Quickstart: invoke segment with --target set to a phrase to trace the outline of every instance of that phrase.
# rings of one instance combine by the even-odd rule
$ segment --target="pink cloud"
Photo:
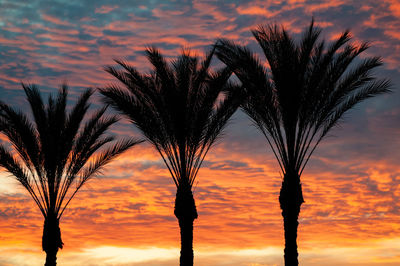
[[[324,28],[323,37],[329,41],[343,30],[339,13],[335,13],[345,1],[311,3],[301,0],[294,0],[285,5],[279,0],[267,1],[253,1],[249,4],[226,5],[193,1],[191,8],[169,10],[159,6],[153,9],[141,5],[160,21],[131,14],[126,21],[116,20],[103,26],[87,14],[79,20],[82,24],[75,27],[64,19],[42,14],[44,24],[13,25],[10,21],[6,26],[7,33],[0,36],[0,44],[11,49],[0,54],[9,57],[0,67],[0,87],[21,90],[19,83],[23,72],[23,81],[56,88],[65,77],[73,87],[102,86],[114,82],[113,78],[102,70],[103,65],[114,64],[112,58],[133,57],[127,60],[141,71],[148,72],[150,67],[142,53],[146,45],[157,43],[165,56],[174,57],[180,53],[180,46],[188,46],[199,55],[205,52],[204,48],[217,38],[224,37],[246,44],[255,45],[249,30],[262,23],[277,22],[286,26],[289,32],[300,33],[308,24],[313,12],[317,25]],[[304,265],[352,265],[355,254],[364,259],[363,264],[380,265],[396,265],[400,260],[398,253],[391,255],[390,250],[381,248],[377,243],[394,241],[392,247],[399,243],[394,240],[400,235],[399,216],[396,212],[397,200],[400,196],[398,155],[399,129],[395,122],[399,112],[369,119],[361,129],[350,123],[343,127],[353,129],[334,133],[341,137],[328,139],[317,149],[302,177],[305,201],[300,216],[299,239],[300,257]],[[281,179],[277,163],[260,134],[235,136],[229,127],[224,138],[209,153],[197,179],[195,197],[200,217],[195,223],[195,257],[199,265],[222,265],[228,261],[233,265],[247,265],[280,264],[283,260],[283,231],[278,196]],[[98,257],[83,258],[76,255],[89,247],[94,249],[102,246],[141,248],[146,247],[179,248],[179,229],[173,213],[175,187],[159,156],[147,143],[125,154],[104,171],[104,175],[90,181],[71,203],[61,222],[61,229],[66,246],[59,254],[64,265],[81,265],[100,262]],[[42,262],[43,255],[40,248],[42,218],[27,193],[22,190],[15,194],[2,194],[0,222],[0,265],[3,258],[10,258],[9,265],[23,265],[24,261]],[[372,0],[355,7],[353,33],[358,39],[368,28],[381,33],[382,38],[371,37],[374,49],[370,55],[383,54],[386,67],[398,72],[399,67],[398,22],[381,22],[389,16],[398,14],[397,1],[387,1],[381,5]],[[267,252],[257,261],[254,254],[239,256],[226,255],[223,262],[212,255],[197,252],[206,248],[217,251],[258,249]],[[371,138],[389,140],[393,155],[379,158],[377,152],[389,153],[385,147],[372,146]],[[122,11],[118,6],[101,6],[94,11],[100,15]],[[364,147],[371,146],[370,153],[340,149],[354,143]],[[114,130],[114,134],[130,134],[128,122],[124,120]],[[247,120],[241,124],[240,131],[253,130]],[[176,265],[179,253],[176,258],[161,265]],[[120,34],[106,35],[104,30],[111,30]],[[21,96],[13,98],[14,102],[23,103]],[[59,74],[55,75],[47,74],[48,68]],[[366,12],[360,20],[357,11]],[[33,253],[39,260],[28,260]],[[93,100],[100,102],[97,93]],[[380,121],[388,121],[384,128]],[[53,24],[69,27],[56,28]],[[70,93],[76,95],[80,88]],[[367,108],[374,110],[373,103]],[[365,247],[369,254],[362,253]]]
[[[73,25],[71,23],[60,19],[56,17],[52,16],[42,13],[42,15],[41,15],[44,20],[58,25],[69,26]]]
[[[116,9],[117,8],[119,7],[116,5],[112,6],[108,6],[104,5],[104,6],[99,7],[101,8],[96,8],[95,11],[95,13],[104,14],[108,13]]]

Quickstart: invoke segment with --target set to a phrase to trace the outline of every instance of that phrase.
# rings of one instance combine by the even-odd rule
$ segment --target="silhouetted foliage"
[[[177,189],[174,213],[178,220],[181,230],[181,265],[193,265],[193,222],[198,216],[192,192],[192,188],[199,169],[209,149],[221,134],[228,120],[241,103],[240,88],[227,81],[232,74],[226,67],[215,72],[210,70],[210,64],[215,50],[210,52],[202,62],[195,56],[191,56],[189,52],[185,51],[175,60],[170,65],[156,48],[148,48],[146,52],[147,58],[153,66],[153,71],[149,74],[141,74],[135,68],[120,60],[115,60],[121,68],[109,67],[105,69],[122,83],[125,88],[121,88],[115,84],[99,90],[104,96],[104,101],[112,106],[132,122],[158,151],[170,172]]]
[[[118,141],[106,149],[101,149],[107,144],[114,140],[113,136],[105,135],[110,126],[119,120],[117,116],[105,116],[106,107],[98,110],[90,117],[80,130],[80,127],[90,105],[88,101],[93,93],[93,89],[88,89],[81,95],[76,104],[68,114],[66,110],[67,96],[67,86],[63,85],[58,92],[57,97],[49,96],[47,104],[44,103],[39,91],[34,85],[29,86],[23,85],[33,116],[33,122],[25,114],[0,101],[0,132],[7,137],[13,149],[0,144],[0,166],[5,168],[11,174],[26,188],[39,208],[45,220],[43,229],[42,248],[47,253],[45,265],[56,265],[56,256],[59,249],[63,247],[59,223],[60,218],[71,200],[80,188],[114,158],[132,146],[140,142],[136,139],[130,138]]]
[[[319,143],[340,120],[344,113],[363,100],[389,91],[389,80],[375,78],[371,71],[382,64],[380,56],[354,60],[369,47],[368,42],[358,45],[350,43],[351,37],[349,31],[345,31],[333,43],[328,45],[319,38],[321,30],[314,27],[314,20],[297,44],[283,27],[275,25],[260,26],[252,32],[265,55],[268,67],[249,49],[224,39],[218,40],[216,44],[216,54],[238,77],[248,94],[248,99],[242,107],[266,138],[278,162],[284,176],[279,198],[285,229],[285,265],[298,265],[297,238],[298,217],[303,199],[300,177],[310,157]]]

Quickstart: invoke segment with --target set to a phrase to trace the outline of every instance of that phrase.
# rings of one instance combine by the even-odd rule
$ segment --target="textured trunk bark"
[[[298,217],[300,212],[300,208],[303,202],[304,202],[300,180],[300,178],[297,173],[293,172],[285,174],[280,193],[279,200],[283,218],[284,222],[285,247],[284,252],[285,266],[298,266],[297,236],[298,222]]]
[[[46,259],[45,266],[55,266],[57,259],[57,253],[59,249],[63,247],[63,243],[61,239],[61,234],[59,226],[59,220],[56,215],[49,214],[45,219],[43,230],[42,243],[42,248],[46,253]]]
[[[181,238],[181,244],[180,261],[180,265],[183,266],[192,266],[194,262],[193,263],[194,258],[193,247],[193,221],[195,220],[189,219],[190,220],[184,219],[180,219],[179,222]]]
[[[52,252],[48,251],[50,252],[46,252],[46,257],[45,266],[56,266],[57,262],[56,264],[57,258],[57,250],[56,252]]]
[[[190,187],[189,186],[185,187],[178,187],[175,203],[175,208],[174,213],[177,218],[179,222],[181,237],[181,243],[180,266],[193,266],[194,253],[193,252],[193,222],[198,216],[193,195]]]

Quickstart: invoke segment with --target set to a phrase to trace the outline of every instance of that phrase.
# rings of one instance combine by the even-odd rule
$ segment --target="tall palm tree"
[[[120,60],[116,60],[120,68],[108,66],[105,70],[118,79],[125,88],[114,85],[100,89],[105,101],[130,120],[143,134],[148,141],[156,148],[167,167],[177,188],[174,213],[179,222],[181,234],[181,248],[180,265],[193,265],[193,222],[198,216],[192,190],[195,179],[201,165],[207,153],[224,128],[228,120],[240,105],[239,88],[227,81],[232,73],[225,68],[215,72],[210,70],[210,65],[214,50],[209,53],[200,64],[198,58],[185,51],[175,60],[170,65],[156,48],[148,48],[146,52],[147,58],[153,66],[153,71],[149,74],[141,74],[135,68]]]
[[[379,57],[355,59],[370,46],[366,43],[356,45],[350,43],[351,37],[349,31],[343,32],[338,39],[329,45],[319,39],[321,30],[314,27],[313,20],[299,43],[296,43],[283,27],[275,25],[260,26],[252,32],[265,55],[268,67],[264,66],[261,60],[247,48],[223,39],[218,40],[216,44],[216,54],[237,76],[248,93],[248,99],[242,107],[268,141],[283,173],[283,179],[279,200],[284,222],[285,240],[285,265],[298,265],[297,238],[298,218],[301,206],[304,201],[300,177],[310,157],[319,143],[339,121],[344,113],[363,100],[389,91],[389,81],[377,79],[372,75],[372,70],[383,63]]]
[[[88,180],[99,172],[112,159],[140,141],[130,138],[118,141],[108,148],[103,148],[106,144],[111,142],[116,138],[105,134],[111,125],[118,121],[117,116],[105,116],[106,107],[100,109],[91,116],[80,130],[81,125],[89,107],[88,101],[93,93],[93,89],[88,89],[81,95],[76,104],[68,114],[66,110],[67,100],[67,86],[63,85],[58,92],[57,97],[49,96],[47,106],[43,101],[39,91],[34,85],[28,86],[22,84],[33,115],[33,122],[25,114],[0,101],[0,133],[6,136],[13,148],[8,147],[4,144],[0,144],[0,166],[13,175],[27,190],[39,208],[44,218],[42,247],[46,254],[46,266],[56,265],[56,258],[58,250],[63,247],[59,225],[59,221],[66,208],[76,193]]]

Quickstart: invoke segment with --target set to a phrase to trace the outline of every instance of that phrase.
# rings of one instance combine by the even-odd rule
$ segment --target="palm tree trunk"
[[[302,190],[299,176],[295,171],[285,174],[281,189],[279,198],[284,224],[285,245],[284,256],[285,262],[285,266],[298,266],[297,238],[298,220],[301,205],[304,201],[302,194]]]
[[[190,220],[180,219],[179,222],[181,238],[181,244],[180,261],[180,265],[183,266],[189,266],[193,265],[194,256],[193,249],[193,221],[195,220]]]
[[[63,243],[61,239],[61,234],[59,224],[59,220],[55,214],[49,214],[45,219],[43,230],[42,243],[42,248],[46,253],[46,259],[45,266],[56,266],[57,256],[58,249],[63,247]]]
[[[57,258],[57,251],[47,251],[46,253],[46,257],[45,266],[56,266],[57,262],[56,264]]]
[[[181,237],[181,245],[180,266],[193,266],[194,253],[193,252],[193,222],[198,216],[193,195],[190,186],[180,186],[177,191],[175,203],[175,208],[174,213],[177,218],[179,222]]]

